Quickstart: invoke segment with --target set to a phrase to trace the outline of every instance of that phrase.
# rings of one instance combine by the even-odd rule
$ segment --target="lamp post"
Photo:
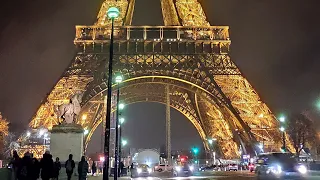
[[[115,146],[115,158],[114,175],[114,180],[118,180],[117,179],[120,172],[120,168],[118,171],[119,159],[119,141],[119,117],[120,111],[119,111],[120,106],[119,102],[120,94],[120,87],[119,89],[120,84],[122,81],[122,76],[118,75],[120,76],[116,76],[115,80],[117,84],[117,103],[116,120],[116,129]],[[120,160],[121,162],[121,159]]]
[[[213,164],[215,164],[216,160],[215,156],[216,158],[216,153],[214,152],[213,145],[214,142],[218,140],[215,138],[211,138],[213,139],[208,139],[208,141],[210,148],[210,155],[211,159],[213,154]]]
[[[122,147],[123,143],[122,136],[122,124],[123,124],[125,120],[122,116],[121,118],[119,118],[120,127],[119,128],[119,138],[121,141],[119,144],[119,152],[118,157],[119,155],[119,160],[121,163],[122,151]],[[119,178],[121,174],[120,175],[121,171],[119,167],[118,174]],[[124,108],[122,108],[121,109],[122,105],[121,107],[120,105],[120,110]]]
[[[281,124],[280,130],[282,133],[282,142],[283,140],[282,144],[283,143],[282,149],[285,153],[286,152],[286,148],[285,135],[285,129],[284,125],[285,121],[285,117],[283,116],[282,115],[279,119],[279,120]]]
[[[110,132],[111,112],[111,105],[112,85],[112,76],[113,56],[113,49],[114,29],[114,19],[118,17],[120,13],[118,8],[114,7],[110,7],[107,12],[108,17],[111,19],[111,30],[110,47],[108,67],[108,73],[107,96],[106,115],[105,139],[104,148],[104,157],[105,159],[103,169],[103,180],[109,180],[109,173],[108,175],[109,169],[109,156],[110,136]]]

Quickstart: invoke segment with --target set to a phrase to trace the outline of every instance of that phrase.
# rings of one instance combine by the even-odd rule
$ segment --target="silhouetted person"
[[[92,175],[94,176],[97,170],[96,163],[93,161],[91,169],[92,169]]]
[[[59,176],[61,168],[61,164],[58,157],[57,157],[55,162],[54,163],[53,178],[53,179],[58,180],[59,178]]]
[[[48,179],[52,178],[53,168],[53,163],[52,156],[49,151],[46,151],[44,155],[43,156],[43,157],[40,162],[41,174],[41,176],[42,180],[50,180]]]
[[[39,178],[40,172],[40,165],[39,161],[35,158],[33,157],[33,153],[31,156],[31,160],[30,175],[30,180],[37,180]]]
[[[18,169],[17,178],[20,180],[30,180],[31,174],[31,164],[32,166],[31,157],[31,153],[30,155],[27,151],[27,154],[26,152],[23,158],[22,157],[21,163]]]
[[[68,179],[69,180],[71,180],[72,175],[75,167],[75,163],[73,159],[73,155],[71,154],[69,154],[69,159],[66,161],[65,166]]]
[[[20,164],[21,160],[19,156],[18,155],[17,151],[13,151],[12,157],[10,163],[7,165],[12,167],[12,171],[11,178],[13,180],[17,180],[18,169],[19,169]]]
[[[89,166],[86,160],[85,161],[85,156],[83,156],[82,155],[81,160],[78,165],[78,172],[79,180],[85,180],[87,179],[87,175],[89,167]]]
[[[121,161],[119,164],[119,170],[118,174],[120,177],[123,173],[124,163]]]

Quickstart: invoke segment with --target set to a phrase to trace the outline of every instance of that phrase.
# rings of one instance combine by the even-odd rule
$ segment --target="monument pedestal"
[[[59,157],[60,161],[64,163],[68,158],[69,154],[73,154],[73,159],[75,162],[79,162],[84,153],[84,145],[83,141],[84,139],[84,135],[83,133],[84,131],[81,125],[73,124],[64,124],[60,125],[54,125],[51,131],[50,147],[50,151],[55,161],[55,157]]]

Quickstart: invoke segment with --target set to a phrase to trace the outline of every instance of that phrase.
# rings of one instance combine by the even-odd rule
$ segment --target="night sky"
[[[283,112],[287,113],[312,108],[320,93],[320,75],[319,71],[320,63],[320,45],[319,0],[284,0],[280,1],[274,0],[202,0],[206,13],[212,25],[229,25],[232,43],[231,55],[233,60],[259,93],[261,97],[276,114]],[[21,130],[26,128],[41,101],[54,85],[72,59],[75,51],[73,43],[75,30],[74,26],[78,24],[88,25],[93,24],[103,0],[57,0],[53,1],[45,0],[2,0],[0,7],[0,111],[11,121],[13,130]],[[135,122],[141,124],[142,131],[131,128],[132,122],[126,123],[125,135],[130,137],[130,145],[143,147],[152,146],[155,140],[164,142],[164,130],[165,108],[160,104],[143,104],[128,105],[126,115]],[[136,6],[133,25],[163,25],[159,0],[136,0]],[[178,112],[173,111],[173,126],[176,133],[172,136],[176,148],[185,148],[199,142],[199,138],[189,122]],[[190,138],[189,144],[176,141],[179,137]]]

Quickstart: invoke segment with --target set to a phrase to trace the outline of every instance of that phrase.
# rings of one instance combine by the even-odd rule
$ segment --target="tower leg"
[[[166,143],[167,153],[168,165],[172,165],[171,150],[171,125],[170,108],[170,98],[169,85],[167,85],[165,89],[166,97]]]

